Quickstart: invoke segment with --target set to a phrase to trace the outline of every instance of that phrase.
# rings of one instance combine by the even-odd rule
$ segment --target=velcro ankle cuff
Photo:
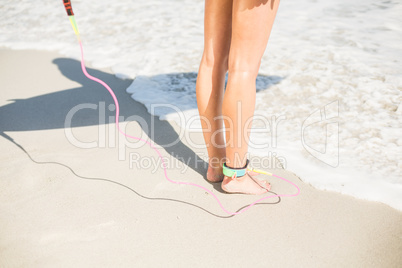
[[[245,167],[241,168],[232,168],[227,166],[225,162],[223,165],[223,174],[228,177],[234,177],[232,176],[236,174],[236,177],[241,177],[246,175],[248,163],[249,163],[249,160],[247,160]]]

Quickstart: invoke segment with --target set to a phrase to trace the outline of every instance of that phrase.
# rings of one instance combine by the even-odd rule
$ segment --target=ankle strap
[[[247,168],[249,161],[248,159],[245,166],[246,167],[240,168],[232,168],[227,166],[225,162],[223,165],[223,174],[228,177],[233,177],[235,174],[236,176],[237,177],[241,177],[246,175]]]

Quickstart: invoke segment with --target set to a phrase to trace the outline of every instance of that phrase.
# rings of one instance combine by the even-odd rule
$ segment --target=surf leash
[[[119,115],[120,111],[119,107],[119,103],[116,96],[111,88],[103,81],[97,78],[90,75],[87,71],[85,66],[83,48],[74,14],[70,0],[63,0],[64,6],[75,34],[76,34],[80,48],[81,52],[81,65],[82,71],[87,78],[96,82],[100,84],[107,89],[113,99],[116,108],[115,111],[115,122],[117,130],[124,136],[134,140],[141,141],[147,144],[155,151],[159,158],[160,158],[166,180],[174,184],[194,186],[203,190],[210,194],[217,202],[218,204],[224,212],[230,215],[237,215],[242,213],[246,211],[255,205],[267,199],[275,197],[294,197],[299,195],[300,191],[299,187],[292,182],[286,179],[274,174],[260,170],[252,169],[248,169],[248,170],[278,178],[292,185],[297,189],[297,193],[293,194],[286,194],[272,195],[263,197],[248,205],[236,212],[231,212],[226,209],[221,202],[217,196],[210,190],[203,186],[194,183],[188,182],[180,182],[170,179],[167,173],[167,166],[163,157],[161,153],[151,142],[144,139],[127,134],[121,130],[119,123]]]

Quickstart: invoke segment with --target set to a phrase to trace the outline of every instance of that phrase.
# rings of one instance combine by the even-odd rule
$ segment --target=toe
[[[261,188],[259,195],[260,194],[264,194],[268,192],[270,190],[268,189]]]
[[[270,190],[271,186],[269,182],[265,180],[261,180],[254,177],[255,176],[250,176],[251,179],[261,187],[265,189]],[[249,175],[251,175],[250,173]]]

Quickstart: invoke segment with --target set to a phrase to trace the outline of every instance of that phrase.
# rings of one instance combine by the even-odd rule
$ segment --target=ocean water
[[[257,83],[257,101],[250,153],[265,157],[273,154],[280,159],[285,167],[316,188],[339,192],[364,199],[382,202],[402,211],[402,2],[370,0],[341,1],[311,0],[304,1],[288,0],[281,3],[268,46],[263,58]],[[200,0],[155,0],[141,1],[72,0],[73,7],[83,43],[87,60],[95,68],[109,67],[120,78],[136,78],[127,91],[135,99],[143,103],[150,112],[164,119],[175,120],[184,128],[194,129],[198,127],[195,88],[196,75],[203,48],[203,12],[204,2]],[[69,57],[79,59],[79,49],[61,1],[44,0],[34,5],[29,0],[11,1],[1,0],[0,7],[2,18],[0,22],[0,46],[16,49],[36,49],[57,51]]]

